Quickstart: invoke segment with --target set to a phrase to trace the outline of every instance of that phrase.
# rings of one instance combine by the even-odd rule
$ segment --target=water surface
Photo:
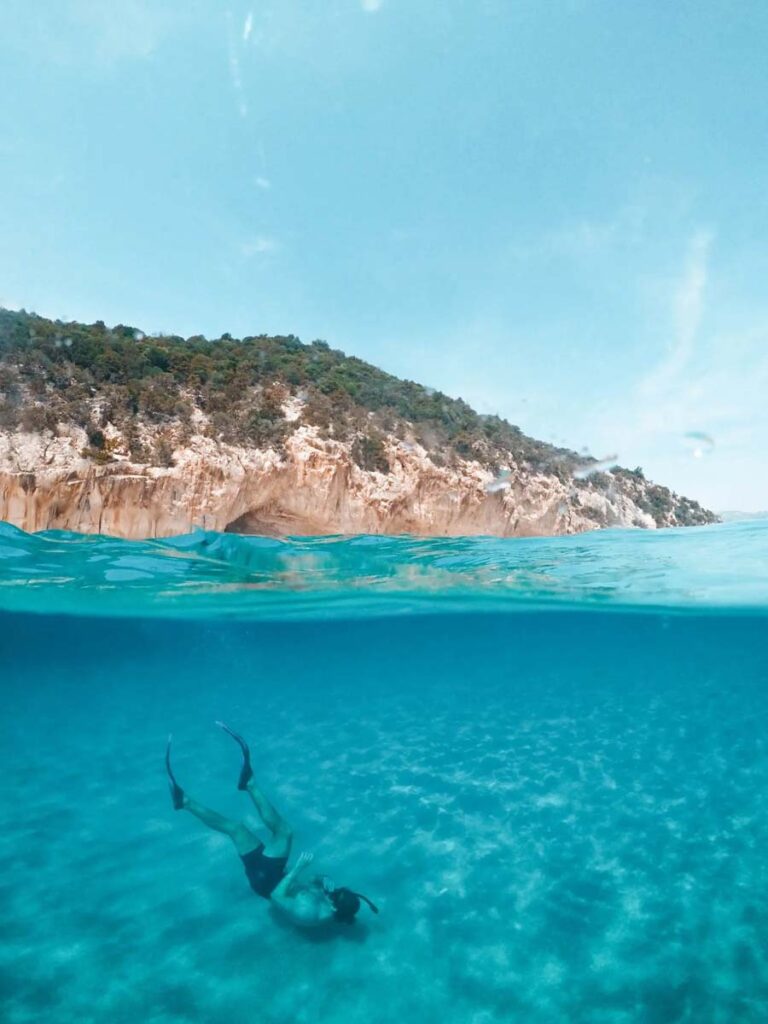
[[[0,814],[0,1007],[8,1022],[359,1022],[753,1022],[768,1020],[767,928],[768,766],[765,627],[765,524],[677,532],[615,533],[536,541],[335,538],[285,542],[211,535],[140,544],[59,534],[30,537],[5,527],[0,544],[0,662],[6,713],[0,719]],[[166,733],[174,732],[177,773],[192,795],[224,813],[256,824],[246,798],[237,792],[238,750],[212,723],[221,717],[251,738],[257,777],[295,827],[298,849],[314,850],[318,867],[376,900],[382,912],[324,936],[298,934],[249,891],[230,841],[170,806],[161,763]]]

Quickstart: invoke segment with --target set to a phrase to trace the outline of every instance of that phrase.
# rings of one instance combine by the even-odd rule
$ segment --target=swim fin
[[[243,757],[243,764],[238,781],[238,789],[243,791],[247,789],[247,784],[253,776],[250,758],[250,753],[248,745],[242,737],[231,729],[224,723],[217,720],[215,724],[228,734],[237,742],[241,749]]]
[[[167,743],[165,759],[166,770],[170,780],[169,785],[173,806],[175,810],[183,809],[184,805],[185,795],[183,790],[178,784],[174,776],[171,766],[170,759],[170,755],[172,736],[169,735]]]

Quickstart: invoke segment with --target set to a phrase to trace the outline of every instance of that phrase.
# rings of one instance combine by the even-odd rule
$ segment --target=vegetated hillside
[[[597,473],[576,480],[572,473],[592,460],[528,437],[519,428],[498,417],[478,415],[466,403],[410,381],[401,380],[319,341],[304,345],[296,337],[255,336],[237,340],[226,334],[212,342],[202,337],[148,336],[132,326],[57,322],[29,313],[0,310],[0,431],[57,435],[76,427],[85,432],[80,455],[100,466],[122,459],[141,466],[173,467],[175,455],[193,436],[206,436],[218,444],[282,452],[288,438],[303,424],[315,427],[320,436],[347,443],[352,458],[363,471],[389,473],[388,444],[395,438],[405,446],[420,446],[435,467],[458,467],[473,461],[495,474],[511,467],[555,477],[577,491],[610,493],[618,488],[659,525],[689,525],[716,521],[716,517],[693,502],[645,480],[640,469]]]

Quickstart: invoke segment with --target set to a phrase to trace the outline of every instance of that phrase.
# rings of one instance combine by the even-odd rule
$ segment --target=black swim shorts
[[[247,878],[254,892],[265,899],[269,899],[273,891],[284,876],[288,857],[270,857],[264,854],[264,845],[260,844],[257,848],[241,856]]]

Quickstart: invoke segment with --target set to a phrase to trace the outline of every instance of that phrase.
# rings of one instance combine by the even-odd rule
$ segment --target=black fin
[[[168,736],[165,759],[166,770],[170,780],[169,785],[173,806],[175,810],[183,809],[185,796],[183,789],[178,784],[176,780],[171,767],[170,756],[172,737]]]
[[[237,742],[241,749],[243,757],[243,764],[238,781],[238,790],[246,790],[248,783],[253,776],[250,758],[250,753],[248,745],[244,739],[221,721],[216,721],[215,724],[228,734]]]

